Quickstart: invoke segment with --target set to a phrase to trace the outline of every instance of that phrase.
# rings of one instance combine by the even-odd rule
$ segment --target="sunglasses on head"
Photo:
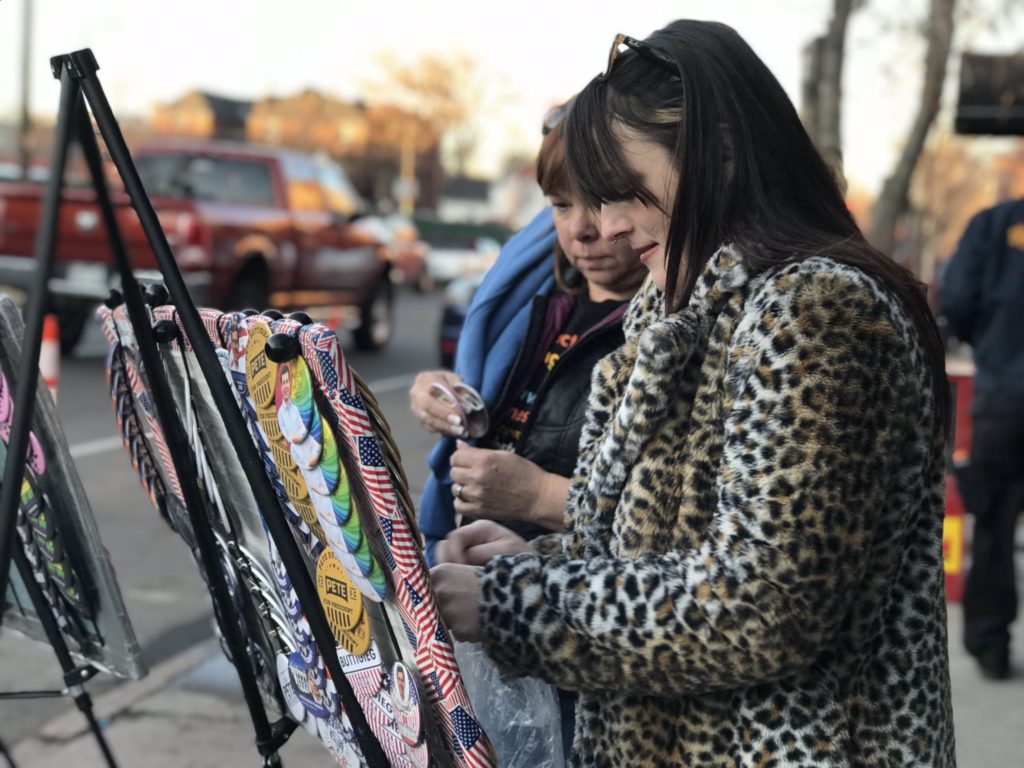
[[[674,76],[679,76],[678,65],[662,52],[644,41],[619,33],[614,38],[608,57],[608,61],[606,69],[600,77],[604,79],[609,77],[615,63],[622,51],[622,46],[631,49],[657,63]]]

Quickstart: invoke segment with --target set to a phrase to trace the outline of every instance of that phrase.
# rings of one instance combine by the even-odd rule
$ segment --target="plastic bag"
[[[557,693],[554,687],[536,678],[511,678],[503,676],[480,644],[455,642],[455,653],[465,686],[479,721],[495,748],[500,768],[561,768],[565,765],[561,737],[561,718]]]

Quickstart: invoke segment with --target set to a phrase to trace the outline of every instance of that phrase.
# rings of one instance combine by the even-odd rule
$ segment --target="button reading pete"
[[[340,640],[342,635],[356,627],[363,615],[363,601],[361,592],[354,586],[341,564],[330,549],[325,549],[318,559],[316,569],[316,583],[319,596],[335,637]]]

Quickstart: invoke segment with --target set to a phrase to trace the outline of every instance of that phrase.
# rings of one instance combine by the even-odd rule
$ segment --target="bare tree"
[[[477,142],[478,135],[473,124],[484,103],[485,90],[476,60],[471,55],[460,53],[444,54],[426,53],[411,63],[402,62],[392,53],[386,53],[378,59],[382,77],[378,80],[366,84],[366,92],[377,102],[395,104],[425,120],[439,133],[447,137],[448,154],[457,173],[463,172]]]
[[[811,42],[805,51],[805,60],[802,104],[803,118],[808,132],[825,160],[834,170],[839,180],[843,179],[841,126],[842,104],[842,78],[848,22],[852,13],[862,5],[864,0],[833,0],[832,14],[825,34]]]
[[[895,242],[895,233],[899,217],[906,207],[912,177],[929,132],[940,109],[940,100],[952,45],[956,0],[930,0],[925,33],[926,41],[925,66],[920,100],[911,128],[892,173],[888,176],[873,209],[869,240],[884,253],[891,253]]]

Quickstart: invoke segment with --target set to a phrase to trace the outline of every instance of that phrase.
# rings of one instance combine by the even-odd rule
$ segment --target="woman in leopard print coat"
[[[440,605],[458,637],[481,640],[498,665],[512,674],[534,675],[579,692],[574,763],[583,766],[954,766],[941,550],[945,432],[948,404],[937,332],[913,278],[866,244],[777,81],[733,30],[718,24],[678,21],[644,41],[624,40],[629,49],[581,93],[568,120],[569,160],[584,195],[601,208],[602,233],[641,248],[652,277],[626,315],[626,344],[598,364],[567,511],[567,531],[557,552],[530,551],[493,527],[468,527],[444,550],[434,577]]]

